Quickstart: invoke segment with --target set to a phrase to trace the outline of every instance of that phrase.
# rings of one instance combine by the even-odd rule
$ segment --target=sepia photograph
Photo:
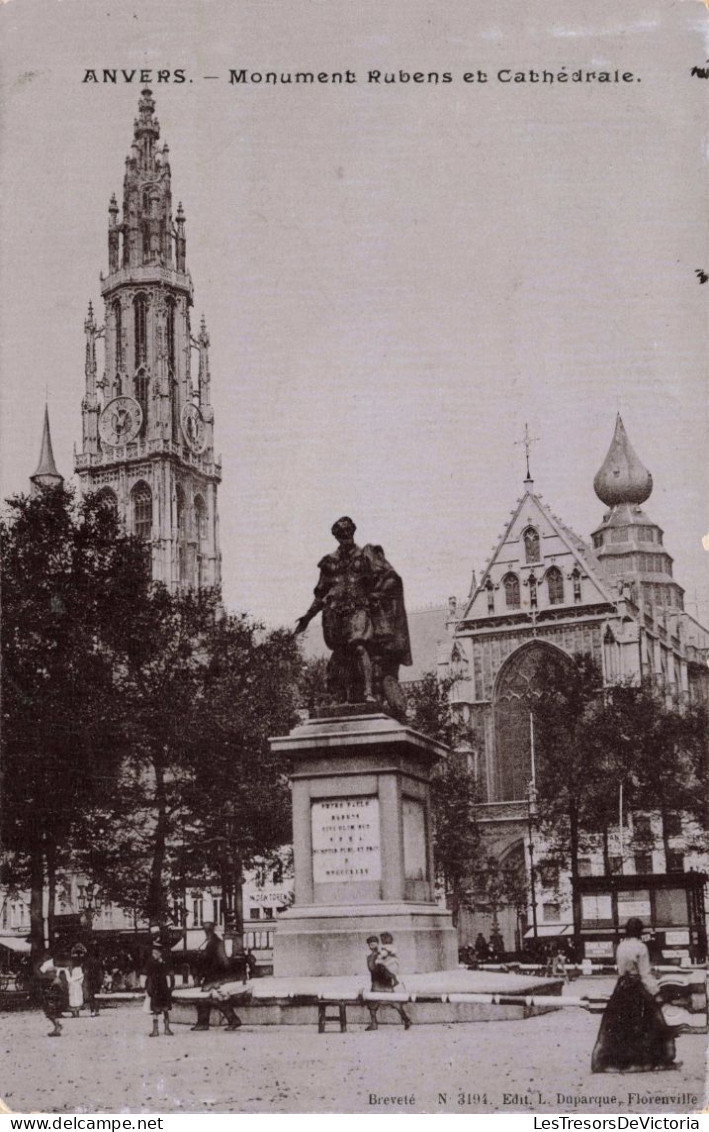
[[[709,8],[700,0],[529,0],[131,0],[9,0],[0,6],[0,566],[1,693],[0,772],[0,1114],[132,1114],[126,1128],[181,1114],[641,1115],[694,1129],[709,1106],[707,974],[709,846],[709,402],[707,382]]]

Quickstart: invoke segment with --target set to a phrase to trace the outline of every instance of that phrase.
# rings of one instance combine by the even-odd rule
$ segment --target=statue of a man
[[[399,714],[404,710],[404,700],[398,682],[399,666],[412,663],[401,579],[385,558],[382,547],[369,544],[360,549],[354,541],[355,523],[345,515],[333,525],[332,532],[339,544],[336,552],[326,555],[318,564],[320,575],[312,605],[297,622],[296,633],[303,632],[311,620],[322,610],[324,642],[332,651],[328,669],[328,690],[350,703],[383,701]]]

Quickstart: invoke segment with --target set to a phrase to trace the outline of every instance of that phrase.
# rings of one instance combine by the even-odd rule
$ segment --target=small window
[[[682,833],[682,821],[681,816],[677,811],[672,811],[667,814],[665,818],[665,828],[667,836],[680,836]]]
[[[592,863],[590,858],[579,858],[578,863],[578,876],[588,876],[592,875]]]
[[[645,841],[652,840],[652,824],[649,815],[645,814],[637,814],[633,816],[633,830],[634,838],[639,841]]]
[[[556,923],[560,922],[561,917],[559,904],[555,902],[543,903],[543,918],[546,923]]]
[[[258,906],[250,909],[249,918],[252,920],[259,920],[261,917],[261,910]]]
[[[505,592],[506,604],[508,608],[520,608],[520,587],[518,577],[512,573],[508,573],[503,580],[503,584]]]
[[[670,850],[667,854],[667,873],[680,873],[684,872],[684,855],[681,851]]]
[[[540,562],[540,540],[538,532],[533,527],[529,527],[524,531],[523,538],[525,550],[525,561],[527,564]]]
[[[540,865],[539,871],[541,882],[544,888],[549,889],[556,889],[559,884],[559,866],[552,864]]]
[[[203,902],[202,898],[195,898],[192,902],[192,916],[193,926],[197,927],[201,927],[203,923]]]
[[[563,603],[564,599],[564,591],[563,578],[560,570],[556,567],[552,566],[547,572],[547,579],[549,602],[551,605]]]
[[[652,855],[649,853],[636,853],[634,856],[635,870],[637,874],[649,874],[653,872],[653,868]]]
[[[274,911],[272,907],[264,907],[263,910],[264,919],[268,920],[272,920],[274,917]]]
[[[609,857],[610,873],[613,875],[622,875],[622,857],[613,855]]]

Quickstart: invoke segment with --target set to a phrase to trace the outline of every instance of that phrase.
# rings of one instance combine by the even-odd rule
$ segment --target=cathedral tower
[[[603,464],[594,478],[594,489],[598,497],[609,509],[592,535],[595,553],[607,582],[619,585],[638,606],[653,607],[661,614],[665,611],[677,613],[684,609],[684,591],[673,578],[673,560],[664,547],[662,529],[647,516],[640,506],[650,497],[653,486],[652,476],[643,465],[633,449],[621,418],[618,413],[613,439]]]
[[[101,274],[104,322],[98,326],[90,303],[84,327],[86,336],[85,392],[82,404],[82,450],[75,462],[82,489],[101,492],[117,510],[129,531],[152,544],[153,577],[173,589],[220,584],[217,495],[222,470],[214,458],[213,435],[214,416],[210,401],[209,338],[203,317],[197,336],[191,334],[192,282],[186,267],[185,215],[180,203],[173,220],[169,146],[158,146],[160,131],[152,93],[142,90],[131,149],[126,159],[122,216],[114,194],[108,208],[108,275]],[[104,340],[105,370],[99,378],[96,342]],[[198,353],[197,378],[192,377],[192,350]]]

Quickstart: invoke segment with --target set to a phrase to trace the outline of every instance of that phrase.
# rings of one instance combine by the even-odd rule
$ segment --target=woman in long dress
[[[84,1003],[83,985],[84,979],[84,973],[80,962],[77,957],[71,956],[67,978],[69,994],[69,1007],[74,1017],[78,1017],[80,1010]]]
[[[631,918],[627,923],[625,937],[617,947],[616,960],[619,977],[612,995],[606,1007],[592,1055],[592,1072],[636,1072],[678,1068],[675,1058],[674,1030],[666,1023],[656,996],[660,987],[652,975],[648,950],[641,938],[644,924],[637,918]]]

